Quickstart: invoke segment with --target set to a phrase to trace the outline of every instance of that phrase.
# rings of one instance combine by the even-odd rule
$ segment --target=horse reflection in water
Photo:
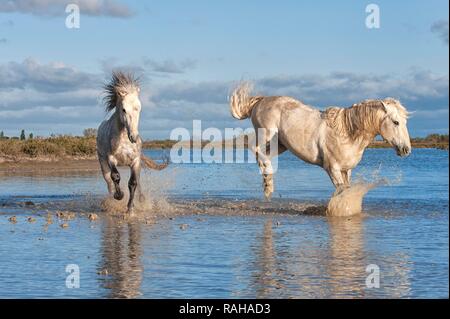
[[[345,298],[374,298],[379,296],[388,295],[394,298],[400,298],[410,295],[411,283],[409,276],[410,268],[409,256],[404,254],[395,253],[391,255],[379,256],[376,252],[371,250],[371,244],[364,233],[364,220],[366,217],[358,215],[351,218],[344,219],[336,217],[329,217],[330,248],[327,266],[327,272],[330,277],[330,294],[332,297]],[[379,269],[379,288],[368,287],[366,281],[369,275],[374,274],[370,271],[366,271],[369,265],[376,265]]]
[[[365,271],[367,264],[364,244],[363,223],[363,217],[360,215],[354,217],[345,219],[333,217],[328,218],[329,224],[330,241],[327,261],[325,264],[325,270],[329,277],[329,294],[334,297],[343,298],[362,297],[366,294],[365,279],[368,275]]]
[[[102,264],[99,270],[105,272],[106,277],[102,277],[104,287],[110,291],[109,298],[135,298],[141,296],[141,286],[143,278],[143,266],[141,260],[142,255],[141,240],[141,226],[138,222],[118,223],[114,218],[106,218],[103,229],[102,248]]]
[[[284,277],[281,268],[282,265],[278,262],[277,252],[274,246],[273,229],[273,223],[271,218],[270,220],[266,221],[264,225],[263,235],[261,237],[261,246],[256,257],[255,268],[258,270],[253,278],[254,282],[256,297],[259,298],[269,298],[274,292],[278,290],[282,292],[284,287],[282,281],[279,279]]]
[[[318,237],[329,238],[326,243],[316,239],[311,239],[307,242],[301,240],[295,250],[284,244],[286,240],[293,240],[287,232],[280,232],[282,228],[274,227],[272,219],[266,220],[258,243],[255,247],[254,263],[250,266],[255,270],[246,292],[254,293],[256,298],[368,298],[382,296],[387,293],[400,298],[409,295],[411,287],[409,275],[409,256],[395,254],[388,256],[379,256],[371,249],[364,232],[364,215],[345,219],[333,217],[328,218],[329,233],[318,234]],[[369,274],[365,270],[369,264],[377,264],[380,268],[380,288],[367,288],[366,279]]]

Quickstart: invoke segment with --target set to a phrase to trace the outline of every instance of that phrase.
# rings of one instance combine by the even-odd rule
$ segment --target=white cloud
[[[94,84],[99,82],[99,76],[79,71],[60,62],[54,62],[47,64],[42,64],[33,58],[29,58],[21,62],[10,62],[0,66],[0,90],[19,88],[22,89],[34,89],[38,91],[51,92],[55,92],[70,91],[75,89],[92,87]]]
[[[68,4],[75,4],[79,5],[81,14],[92,16],[106,16],[122,18],[126,18],[131,16],[134,14],[128,6],[115,0],[0,0],[0,12],[16,12],[26,14],[30,14],[38,16],[58,16],[65,15],[65,9]]]
[[[47,133],[68,133],[81,134],[83,128],[97,126],[105,117],[101,103],[102,86],[109,72],[87,73],[62,63],[41,63],[33,59],[28,59],[22,62],[10,62],[0,65],[0,130],[15,130],[22,126],[28,130],[39,130],[40,134],[47,128]],[[347,106],[367,98],[383,98],[389,96],[400,98],[408,109],[416,112],[410,122],[413,137],[415,132],[432,132],[434,128],[448,127],[449,76],[416,69],[402,75],[382,74],[361,74],[349,72],[337,72],[325,75],[321,74],[267,77],[256,80],[256,92],[266,95],[289,95],[317,107],[323,107],[331,105]],[[143,85],[141,97],[143,108],[141,128],[144,138],[168,138],[171,130],[176,127],[191,128],[193,119],[202,119],[204,127],[213,126],[220,128],[250,126],[249,121],[236,121],[230,117],[227,98],[233,83],[226,81],[204,82],[179,81],[169,78],[163,82],[158,79]],[[143,72],[149,72],[143,65]]]

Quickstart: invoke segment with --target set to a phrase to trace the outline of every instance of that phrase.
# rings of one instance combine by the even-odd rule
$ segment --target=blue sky
[[[255,1],[215,1],[197,0],[193,1],[47,0],[0,0],[0,129],[11,135],[18,135],[21,128],[39,135],[64,133],[79,134],[87,127],[96,127],[105,117],[100,101],[102,84],[114,68],[133,70],[144,77],[142,100],[144,106],[140,132],[146,138],[167,138],[174,127],[192,127],[192,119],[202,119],[204,127],[248,127],[249,121],[238,122],[230,117],[227,105],[227,95],[234,82],[243,78],[253,80],[259,93],[270,95],[286,94],[321,108],[331,105],[347,106],[366,98],[397,97],[415,114],[410,121],[411,136],[420,136],[433,132],[448,133],[448,9],[448,1]],[[69,3],[79,3],[81,10],[81,29],[66,29],[64,6]],[[369,29],[365,27],[366,7],[370,2],[380,6],[381,29]]]

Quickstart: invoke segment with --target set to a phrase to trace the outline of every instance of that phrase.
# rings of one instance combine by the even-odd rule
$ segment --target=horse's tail
[[[254,97],[250,96],[253,87],[252,83],[248,82],[241,82],[235,89],[229,98],[230,102],[230,110],[233,117],[240,120],[250,117],[252,110],[257,103],[261,101],[262,97]]]
[[[150,169],[157,170],[162,170],[166,168],[169,164],[168,158],[167,160],[166,158],[162,164],[159,164],[154,161],[151,158],[144,156],[142,153],[141,158],[141,159],[145,166]]]

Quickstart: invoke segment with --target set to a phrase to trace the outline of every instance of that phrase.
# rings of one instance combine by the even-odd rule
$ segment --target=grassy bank
[[[60,136],[56,137],[28,139],[24,140],[16,139],[0,139],[0,161],[17,161],[31,159],[37,160],[41,159],[50,160],[54,160],[68,158],[88,159],[96,157],[96,142],[95,137],[85,137]],[[413,148],[435,148],[447,150],[449,145],[448,139],[448,135],[440,135],[435,134],[422,138],[415,138],[411,139]],[[178,142],[170,140],[155,140],[153,141],[145,141],[143,147],[147,149],[169,149]],[[375,141],[368,147],[375,148],[387,148],[391,146],[382,141]],[[206,145],[208,141],[203,141],[202,146]],[[184,142],[188,146],[189,142]]]
[[[426,137],[422,138],[411,138],[411,143],[413,148],[433,148],[445,150],[449,150],[449,135],[431,134]],[[391,146],[383,141],[375,141],[368,147],[375,148],[386,148]]]
[[[61,136],[57,137],[54,137],[42,139],[29,139],[25,140],[11,139],[0,139],[0,157],[7,160],[17,160],[23,158],[37,159],[42,158],[50,159],[73,158],[86,158],[95,157],[96,151],[96,143],[95,138],[89,137],[82,137]]]

